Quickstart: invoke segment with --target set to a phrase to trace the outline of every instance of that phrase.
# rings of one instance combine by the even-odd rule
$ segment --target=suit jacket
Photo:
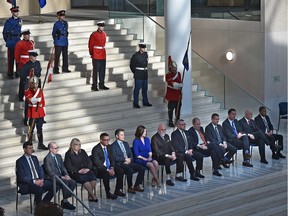
[[[115,160],[115,164],[116,166],[121,164],[125,162],[125,158],[120,146],[119,145],[116,139],[111,145],[111,147]],[[128,159],[129,157],[132,161],[133,160],[133,156],[129,145],[127,142],[123,141],[123,143]],[[110,159],[109,155],[108,153],[108,156]]]
[[[68,175],[68,173],[64,165],[63,159],[62,158],[60,154],[56,154],[55,157],[57,158],[59,169],[60,167],[61,173],[58,168],[55,160],[52,154],[50,153],[49,152],[45,158],[44,157],[44,161],[45,177],[47,179],[54,179],[52,178],[56,175],[60,177],[63,176]]]
[[[255,116],[255,120],[254,118],[256,124],[264,134],[266,131],[266,127],[262,118],[260,114],[256,117]],[[269,129],[269,131],[274,130],[273,126],[268,115],[265,115],[265,118],[267,122]]]
[[[215,143],[217,145],[221,144],[220,143],[217,138],[217,133],[216,135],[215,127],[212,123],[212,122],[206,126],[205,131],[205,139],[208,141]],[[226,137],[224,135],[223,129],[221,125],[217,124],[216,126],[219,133],[221,139],[221,143],[224,143],[222,142],[226,141]]]
[[[21,188],[21,184],[33,184],[33,180],[31,170],[25,155],[22,155],[16,162],[16,174],[19,185]],[[38,175],[39,179],[44,179],[44,173],[42,168],[39,163],[38,159],[36,156],[32,155],[31,157],[35,167],[35,169]]]
[[[105,158],[104,153],[101,145],[100,143],[93,147],[92,152],[92,158],[94,165],[97,168],[102,168],[106,169],[107,168],[103,165],[105,161]],[[107,148],[107,151],[110,164],[110,167],[115,167],[115,157],[112,151],[112,149],[111,145],[109,145],[105,148]]]
[[[172,131],[171,137],[172,143],[176,153],[180,153],[184,154],[186,150],[194,149],[193,148],[192,139],[189,133],[185,130],[184,131],[185,134],[187,138],[188,144],[188,149],[185,148],[185,143],[181,133],[179,130],[180,129],[178,129],[173,132]]]
[[[197,147],[199,141],[198,138],[198,136],[195,129],[192,127],[188,130],[188,132],[191,136],[192,138],[193,150],[194,150],[198,149],[198,145]],[[205,135],[203,128],[204,127],[200,127],[200,130],[204,137],[207,142]]]
[[[158,132],[152,136],[151,141],[152,153],[158,155],[158,156],[161,155],[172,154],[170,153],[175,152],[174,148],[168,134],[166,134],[164,135],[164,139],[160,136]]]
[[[251,125],[249,125],[244,117],[243,118],[239,120],[239,124],[240,123],[242,127],[244,132],[247,133],[253,134],[254,133],[258,131],[260,131],[260,130],[256,124],[254,120],[251,119],[250,122]]]
[[[68,172],[71,174],[75,172],[76,173],[83,168],[91,169],[92,167],[92,162],[84,149],[80,149],[82,150],[77,154],[74,152],[70,150],[68,150],[65,154],[64,164]]]
[[[228,118],[222,123],[222,125],[224,134],[228,140],[229,141],[234,140],[232,139],[237,139],[237,137],[234,133],[233,129]],[[236,118],[234,121],[235,127],[237,131],[237,133],[242,132],[243,132],[243,130],[241,125],[237,120]]]

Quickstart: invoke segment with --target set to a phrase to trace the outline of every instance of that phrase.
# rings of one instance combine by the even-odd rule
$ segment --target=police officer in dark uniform
[[[65,10],[61,10],[57,12],[57,15],[59,20],[54,23],[52,34],[54,42],[55,48],[54,70],[54,74],[59,74],[59,69],[58,64],[59,66],[59,60],[61,52],[62,52],[63,62],[62,68],[62,72],[71,72],[68,68],[68,33],[69,35],[68,29],[68,25],[67,21],[63,20],[65,19]]]
[[[146,49],[146,44],[144,43],[139,43],[139,51],[133,54],[133,55],[130,61],[130,68],[131,70],[134,75],[135,87],[134,85],[133,99],[134,97],[133,106],[135,108],[140,108],[139,103],[139,94],[141,88],[142,90],[143,106],[153,106],[149,102],[147,95],[148,87],[148,72],[147,68],[148,64],[148,55],[145,49]]]
[[[29,76],[35,76],[39,78],[38,81],[38,87],[41,88],[41,78],[40,80],[41,74],[41,70],[42,70],[40,62],[36,60],[36,58],[38,55],[37,51],[35,50],[29,50],[29,60],[22,68],[20,74],[19,92],[18,97],[19,95],[19,101],[23,101],[24,93],[29,87],[29,80],[31,77]],[[27,120],[28,120],[27,116],[28,104],[26,99],[25,103],[24,120],[24,125],[27,125]]]
[[[4,39],[6,43],[6,47],[8,48],[8,70],[7,74],[9,79],[13,79],[14,77],[14,50],[17,42],[20,41],[21,33],[22,20],[18,17],[19,13],[19,7],[17,6],[13,6],[10,10],[13,16],[6,20],[3,30],[2,34]],[[16,66],[16,72],[17,70],[17,64]]]

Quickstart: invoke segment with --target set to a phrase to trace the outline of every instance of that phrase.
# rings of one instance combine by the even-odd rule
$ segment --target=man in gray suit
[[[49,152],[45,158],[44,159],[44,164],[45,179],[48,179],[53,180],[53,177],[56,175],[61,178],[61,179],[72,191],[74,190],[76,186],[76,182],[70,178],[66,169],[64,166],[63,160],[60,154],[57,154],[59,147],[54,141],[51,141],[48,145]],[[68,199],[70,195],[69,191],[64,187],[62,187],[63,196],[63,200],[61,201],[61,205],[63,209],[74,210],[76,209],[76,207],[69,203]],[[58,184],[59,188],[63,185]]]

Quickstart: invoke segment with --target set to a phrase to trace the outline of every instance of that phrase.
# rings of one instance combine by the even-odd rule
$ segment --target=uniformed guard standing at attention
[[[42,70],[40,62],[36,60],[38,54],[36,50],[29,50],[29,60],[22,68],[20,74],[19,93],[18,92],[19,100],[19,101],[23,101],[24,93],[29,87],[29,80],[31,77],[29,76],[34,76],[38,77],[38,87],[41,88],[41,78],[40,80],[41,74],[41,70]],[[25,103],[24,118],[23,123],[24,121],[24,125],[29,125],[27,124],[28,118],[28,102],[26,99]]]
[[[133,97],[134,98],[133,105],[134,108],[140,108],[139,103],[139,93],[141,88],[142,90],[143,106],[153,106],[149,102],[147,94],[148,88],[148,72],[147,68],[148,64],[148,55],[146,51],[146,44],[144,43],[139,43],[139,51],[133,54],[133,55],[130,61],[130,68],[132,72],[134,75],[134,80],[135,84],[134,88]]]
[[[175,117],[176,115],[176,114],[178,103],[180,99],[181,89],[183,86],[181,78],[181,73],[177,71],[177,66],[176,62],[171,60],[173,59],[169,55],[168,60],[168,68],[169,72],[166,74],[165,79],[167,86],[165,98],[166,99],[168,100],[168,112],[169,124],[167,124],[171,127],[174,127],[173,120],[173,112],[175,109]],[[180,101],[179,108],[180,110],[181,108],[181,103]]]
[[[29,87],[25,92],[25,96],[28,103],[28,111],[29,125],[31,133],[29,136],[29,142],[32,143],[32,136],[34,129],[35,125],[36,125],[37,130],[38,144],[38,149],[40,149],[47,150],[48,148],[44,145],[43,140],[43,135],[42,128],[44,121],[44,116],[46,115],[45,110],[45,102],[44,95],[42,89],[38,87],[38,83],[39,81],[38,77],[34,76],[30,78],[29,83]],[[32,126],[34,118],[35,122],[34,126],[33,124]]]
[[[54,68],[53,73],[55,74],[59,74],[59,60],[61,52],[62,52],[63,63],[62,66],[62,72],[71,72],[68,68],[68,33],[69,35],[68,28],[68,23],[65,19],[65,10],[61,10],[57,12],[57,15],[59,20],[54,23],[52,34],[54,42],[55,48],[54,64]]]
[[[26,29],[22,31],[22,33],[23,39],[17,42],[15,48],[14,54],[15,60],[17,64],[17,72],[20,77],[20,73],[23,66],[25,64],[29,61],[29,56],[28,51],[34,49],[34,41],[30,40],[30,30],[28,29]],[[24,96],[24,92],[23,90],[23,94]]]
[[[18,17],[19,13],[19,7],[17,6],[13,6],[10,10],[13,16],[6,20],[3,30],[2,34],[4,39],[6,43],[6,47],[8,48],[8,69],[7,74],[9,79],[13,79],[14,77],[14,51],[16,44],[20,39],[21,33],[22,20]],[[16,72],[17,70],[17,63],[16,65]]]
[[[105,22],[106,21],[101,21],[97,22],[98,29],[91,34],[89,40],[88,46],[89,48],[89,52],[92,59],[93,68],[93,72],[92,79],[93,80],[91,90],[94,91],[98,91],[100,89],[104,90],[108,90],[109,88],[104,85],[105,80],[106,62],[106,51],[105,47],[106,41],[106,33],[104,32]],[[99,74],[99,89],[97,85],[98,81],[98,72]]]

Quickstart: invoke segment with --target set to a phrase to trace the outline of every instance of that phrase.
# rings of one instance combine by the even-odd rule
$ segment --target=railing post
[[[56,184],[56,179],[54,175],[53,180],[53,191],[54,199],[54,203],[57,203],[57,201],[56,198],[57,200],[56,195],[57,192],[56,187],[57,187]]]

